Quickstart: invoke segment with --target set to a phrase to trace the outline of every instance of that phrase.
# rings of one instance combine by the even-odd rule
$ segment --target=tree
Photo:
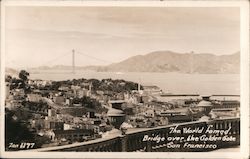
[[[22,121],[27,121],[30,119],[32,119],[31,114],[27,114],[28,112],[20,109],[15,111],[11,110],[10,110],[6,108],[5,111],[5,149],[8,150],[17,150],[19,149],[15,149],[9,148],[10,143],[18,144],[26,142],[31,143],[35,143],[35,146],[32,148],[38,148],[42,147],[42,145],[50,142],[50,140],[49,138],[45,136],[38,136],[34,129],[30,129],[28,123]],[[37,128],[41,130],[41,126]],[[20,112],[23,111],[25,112]]]
[[[19,73],[19,78],[23,80],[24,82],[28,80],[29,73],[24,70],[21,70]]]
[[[12,78],[10,75],[7,75],[5,78],[6,83],[7,82],[11,82]]]
[[[20,144],[22,142],[33,142],[34,140],[34,135],[30,130],[29,132],[28,126],[26,123],[22,123],[16,116],[15,112],[14,112],[10,110],[6,109],[5,112],[5,145],[7,150],[10,143],[16,143]],[[14,118],[16,117],[17,119]]]
[[[88,82],[90,82],[92,85],[92,89],[94,90],[98,90],[101,84],[101,82],[99,80],[95,79],[89,79]]]

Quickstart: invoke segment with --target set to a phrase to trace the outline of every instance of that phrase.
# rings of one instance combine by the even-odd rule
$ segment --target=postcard
[[[57,1],[6,1],[1,2],[1,129],[1,157],[38,158],[188,158],[249,158],[249,8],[249,1],[79,1],[75,0]]]

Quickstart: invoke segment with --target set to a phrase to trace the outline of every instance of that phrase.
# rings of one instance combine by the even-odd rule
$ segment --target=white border
[[[241,7],[241,20],[240,18],[241,23],[240,30],[241,35],[240,39],[241,49],[241,75],[240,79],[241,83],[240,87],[241,89],[241,111],[241,135],[240,133],[241,139],[241,153],[247,155],[248,155],[248,159],[250,157],[249,154],[249,144],[250,139],[249,135],[249,118],[250,120],[249,107],[249,4],[247,4],[243,7]]]
[[[1,128],[0,145],[1,149],[0,153],[0,157],[37,158],[56,158],[60,157],[65,158],[104,158],[185,158],[199,158],[203,157],[210,158],[249,158],[249,88],[249,13],[249,3],[247,0],[243,1],[71,1],[67,0],[61,1],[50,1],[46,0],[38,1],[19,1],[15,0],[5,1],[3,0],[1,4],[1,74],[1,108],[0,112],[1,122]],[[4,111],[5,85],[4,81],[5,73],[5,43],[4,39],[5,35],[5,28],[4,24],[5,18],[5,6],[59,6],[101,6],[105,7],[109,6],[136,7],[241,7],[241,25],[240,29],[241,53],[241,90],[241,147],[240,152],[170,152],[151,152],[143,153],[135,152],[137,153],[129,152],[130,153],[122,152],[103,153],[101,152],[20,152],[22,151],[14,152],[4,152]]]

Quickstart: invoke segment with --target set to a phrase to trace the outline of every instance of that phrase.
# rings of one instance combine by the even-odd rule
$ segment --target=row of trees
[[[45,112],[47,111],[49,107],[47,103],[42,101],[36,102],[27,101],[23,101],[22,104],[24,107],[24,108],[28,108],[26,109],[36,112]]]
[[[79,98],[75,98],[73,99],[73,103],[79,103],[83,105],[85,107],[91,108],[94,109],[96,109],[94,108],[102,105],[96,100],[89,97],[83,96],[85,97]]]
[[[101,112],[108,111],[106,109],[102,107],[100,102],[99,102],[95,99],[93,99],[89,97],[83,96],[85,97],[79,98],[75,98],[73,99],[73,103],[78,103],[82,105],[84,107],[89,108],[94,110],[98,113],[103,113]]]
[[[62,81],[53,81],[52,84],[51,89],[54,90],[58,90],[59,87],[63,85],[79,85],[83,83],[83,82],[92,84],[92,90],[97,91],[97,90],[104,91],[111,91],[117,93],[125,92],[133,90],[136,90],[138,86],[138,84],[130,81],[127,81],[119,79],[114,80],[112,79],[104,79],[100,80],[96,79],[87,79],[81,78],[83,79],[77,79]]]

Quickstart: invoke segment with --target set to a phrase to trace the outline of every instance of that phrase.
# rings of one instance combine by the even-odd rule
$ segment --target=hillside
[[[154,52],[144,55],[139,55],[131,57],[121,62],[112,64],[104,67],[99,67],[97,71],[132,72],[169,72],[192,73],[203,73],[207,74],[220,73],[239,73],[240,69],[240,53],[238,52],[234,54],[228,55],[217,56],[213,54],[198,54],[188,53],[182,54],[169,51],[158,51]]]

